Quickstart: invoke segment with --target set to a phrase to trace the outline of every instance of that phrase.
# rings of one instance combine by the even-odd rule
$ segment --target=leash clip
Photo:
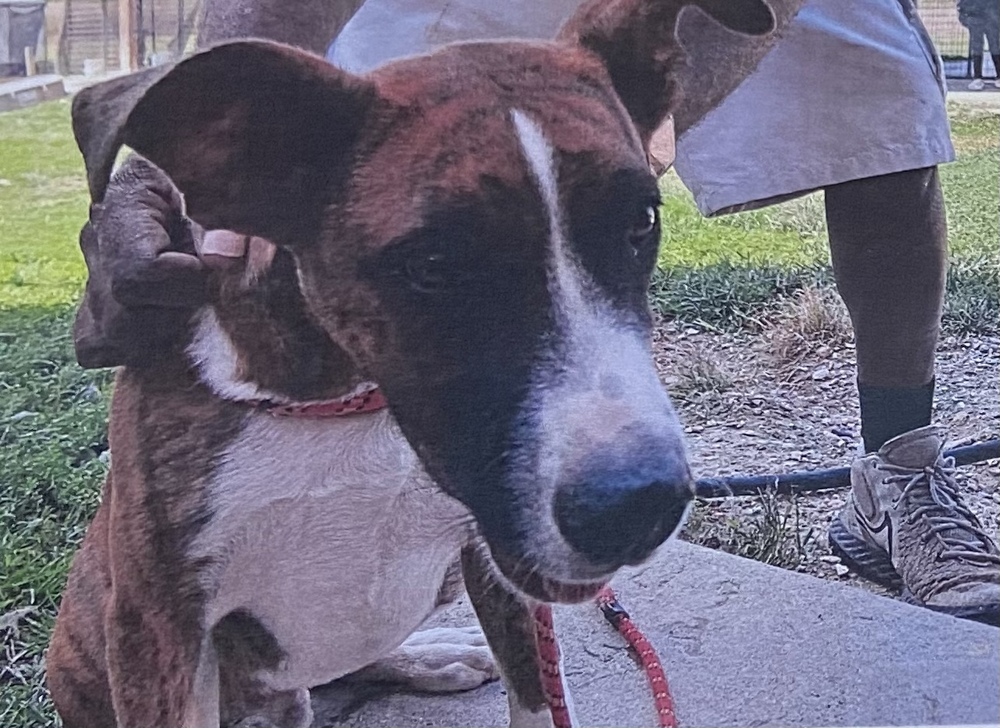
[[[603,599],[600,603],[600,609],[604,618],[617,630],[622,619],[630,619],[630,615],[620,603],[613,597],[609,599]]]

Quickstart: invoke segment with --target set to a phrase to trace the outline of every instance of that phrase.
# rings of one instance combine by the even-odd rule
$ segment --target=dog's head
[[[201,225],[269,238],[293,253],[306,301],[316,319],[366,376],[380,383],[405,436],[439,485],[473,511],[501,571],[535,597],[559,600],[585,599],[620,566],[644,560],[677,527],[693,494],[681,429],[651,362],[646,294],[660,236],[657,183],[649,168],[646,145],[675,102],[674,67],[682,60],[673,31],[683,5],[694,4],[733,31],[760,34],[772,29],[772,15],[762,0],[595,0],[582,7],[554,42],[489,42],[461,44],[387,65],[363,77],[351,76],[293,48],[253,40],[219,46],[165,70],[155,69],[133,97],[111,99],[99,89],[80,96],[74,118],[92,177],[105,174],[110,155],[123,141],[166,171],[185,195],[189,215]]]

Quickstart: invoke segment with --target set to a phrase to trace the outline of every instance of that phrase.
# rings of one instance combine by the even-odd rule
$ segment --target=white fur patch
[[[543,201],[545,205],[549,223],[551,252],[550,265],[550,284],[555,302],[561,308],[574,307],[579,308],[582,303],[582,287],[578,267],[572,259],[565,237],[563,214],[559,200],[559,192],[553,150],[544,133],[535,121],[516,108],[511,114],[522,150],[538,186]]]
[[[187,349],[188,357],[199,373],[201,381],[220,397],[232,401],[256,402],[265,401],[283,404],[292,404],[293,400],[283,395],[260,386],[240,375],[239,354],[235,346],[220,324],[214,308],[207,305],[197,313],[192,339]],[[376,383],[364,381],[337,399],[347,400],[376,388]]]
[[[216,650],[210,639],[205,639],[202,645],[199,662],[195,675],[191,696],[182,728],[220,728],[220,717],[219,668]]]
[[[216,394],[224,399],[236,401],[265,400],[286,403],[291,400],[277,393],[267,390],[242,377],[239,370],[239,355],[232,341],[223,329],[212,306],[206,306],[197,313],[192,339],[187,349],[187,354],[199,372],[201,380]]]
[[[445,574],[471,536],[467,510],[432,484],[387,410],[366,416],[316,420],[252,415],[239,439],[225,452],[208,488],[213,517],[192,543],[190,558],[210,558],[217,566],[204,578],[211,597],[206,614],[209,627],[234,610],[249,610],[274,636],[287,656],[280,670],[261,677],[274,689],[285,690],[322,684],[383,658],[398,646],[433,612]]]

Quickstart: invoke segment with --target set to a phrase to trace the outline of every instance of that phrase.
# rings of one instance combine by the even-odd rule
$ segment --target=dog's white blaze
[[[510,114],[517,133],[520,145],[541,193],[543,201],[546,205],[552,234],[556,236],[562,224],[558,198],[558,189],[552,148],[539,126],[522,111],[515,109]]]
[[[187,349],[187,354],[198,370],[201,380],[216,394],[224,399],[237,401],[268,400],[279,402],[289,402],[288,398],[259,386],[255,383],[244,379],[239,373],[239,355],[232,341],[222,327],[212,306],[206,306],[197,313],[192,339]]]
[[[510,113],[516,129],[520,145],[537,184],[546,209],[549,225],[552,254],[550,274],[550,285],[557,289],[561,298],[567,298],[565,304],[570,307],[580,303],[582,299],[579,282],[574,280],[572,274],[573,263],[565,241],[563,216],[560,204],[557,177],[552,148],[540,127],[522,111],[515,109]]]
[[[682,440],[681,428],[666,393],[657,376],[648,342],[632,323],[622,320],[578,261],[566,237],[566,221],[559,199],[559,181],[552,147],[538,123],[523,112],[515,109],[510,114],[521,148],[546,208],[550,232],[549,286],[561,342],[559,362],[549,361],[538,369],[530,400],[540,437],[538,471],[530,486],[541,499],[536,508],[545,527],[532,530],[536,554],[547,554],[552,576],[573,577],[567,566],[577,560],[559,533],[550,509],[555,486],[581,459],[615,447],[627,447],[627,432],[642,430],[654,435]]]

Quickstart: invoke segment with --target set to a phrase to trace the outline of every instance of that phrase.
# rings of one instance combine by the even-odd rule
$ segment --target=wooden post
[[[118,0],[119,8],[118,34],[119,38],[119,66],[121,70],[130,71],[135,70],[139,67],[138,50],[138,41],[136,33],[136,0]]]
[[[31,46],[24,47],[25,76],[34,76],[37,72],[35,53],[35,49]]]

